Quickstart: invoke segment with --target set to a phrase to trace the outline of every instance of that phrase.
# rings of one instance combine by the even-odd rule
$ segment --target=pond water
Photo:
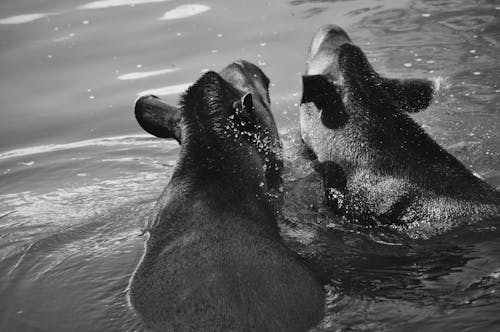
[[[496,0],[382,0],[286,0],[274,1],[210,0],[187,3],[175,0],[104,0],[100,1],[22,0],[0,3],[0,115],[0,331],[143,331],[124,298],[128,280],[142,253],[145,238],[139,236],[154,202],[168,182],[180,148],[175,142],[153,138],[142,131],[133,117],[133,102],[141,93],[154,93],[175,104],[180,93],[206,69],[219,70],[239,57],[258,64],[271,79],[272,108],[285,144],[287,199],[281,230],[288,245],[309,260],[314,268],[328,279],[327,315],[316,331],[500,331],[500,232],[493,227],[469,230],[429,241],[411,243],[344,226],[321,207],[317,179],[308,162],[297,156],[298,104],[307,46],[316,29],[327,23],[339,24],[364,51],[379,72],[392,77],[441,77],[452,84],[437,97],[430,109],[413,117],[441,144],[492,185],[500,189],[500,66],[500,3]]]

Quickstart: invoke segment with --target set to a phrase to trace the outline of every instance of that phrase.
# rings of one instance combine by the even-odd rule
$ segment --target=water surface
[[[429,110],[413,116],[427,131],[462,162],[494,186],[500,189],[500,88],[498,58],[500,47],[500,4],[496,1],[422,0],[390,1],[361,0],[343,1],[312,0],[272,1],[212,0],[188,3],[172,0],[36,1],[23,0],[0,3],[0,106],[0,331],[126,331],[143,330],[123,296],[130,276],[141,255],[145,238],[139,236],[151,209],[170,176],[179,151],[176,142],[156,139],[142,132],[133,117],[133,102],[140,94],[155,93],[175,104],[180,93],[207,69],[219,70],[239,57],[260,65],[271,79],[272,108],[285,144],[287,200],[281,228],[287,244],[309,260],[313,268],[328,280],[328,311],[317,331],[491,331],[500,330],[500,234],[493,228],[471,229],[427,242],[409,243],[386,234],[354,229],[329,214],[320,204],[318,181],[308,162],[296,155],[300,85],[308,43],[317,28],[329,22],[342,26],[367,55],[379,72],[392,77],[442,77],[452,84],[436,98]]]

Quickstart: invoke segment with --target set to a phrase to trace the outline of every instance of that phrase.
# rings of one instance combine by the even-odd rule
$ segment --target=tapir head
[[[306,74],[303,78],[303,92],[300,109],[301,132],[304,143],[312,150],[320,162],[336,162],[347,172],[354,166],[371,167],[380,167],[380,169],[403,168],[413,152],[418,152],[420,144],[428,144],[430,139],[416,123],[408,116],[407,112],[417,112],[428,107],[433,97],[434,89],[433,83],[429,80],[417,79],[400,80],[383,78],[373,68],[360,48],[352,44],[345,32],[336,26],[328,26],[321,29],[313,40],[309,52]]]
[[[218,139],[224,140],[226,134],[230,143],[230,131],[237,131],[251,137],[257,129],[255,111],[252,94],[239,91],[226,81],[217,73],[210,71],[201,76],[196,83],[191,86],[181,98],[181,106],[177,107],[168,103],[153,95],[143,96],[138,99],[135,104],[135,115],[138,122],[144,130],[153,135],[162,138],[173,138],[183,145],[187,135],[191,135],[191,141],[195,139],[199,142],[213,142]]]
[[[231,64],[222,70],[220,74],[213,72],[206,73],[183,95],[181,108],[171,105],[154,96],[143,96],[136,101],[135,110],[136,119],[143,129],[149,133],[158,137],[176,139],[181,145],[186,135],[196,136],[201,140],[210,140],[213,134],[227,136],[229,144],[229,137],[234,134],[227,131],[235,130],[251,144],[256,148],[264,166],[268,189],[278,189],[281,184],[281,172],[282,168],[281,147],[277,129],[270,108],[269,91],[269,79],[258,67],[244,60],[240,60]],[[196,128],[204,130],[192,130]]]

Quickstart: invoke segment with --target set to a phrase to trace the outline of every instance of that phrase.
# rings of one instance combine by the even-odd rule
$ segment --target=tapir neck
[[[227,191],[234,191],[235,198],[247,195],[259,196],[263,196],[266,188],[266,181],[261,162],[258,154],[256,150],[242,139],[238,141],[231,141],[230,137],[226,143],[219,140],[190,140],[188,135],[182,145],[180,156],[172,178],[176,177],[208,187],[212,186]]]

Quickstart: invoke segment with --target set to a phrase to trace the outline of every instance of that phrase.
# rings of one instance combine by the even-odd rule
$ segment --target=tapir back
[[[157,227],[162,227],[152,232],[146,244],[146,252],[130,284],[130,296],[132,304],[143,320],[156,330],[163,331],[304,331],[316,324],[323,314],[323,291],[321,286],[288,250],[269,230],[231,210],[222,213],[205,201],[181,202],[176,198],[167,204]],[[259,218],[273,218],[265,214],[259,214]],[[166,234],[163,238],[154,234]],[[247,209],[240,206],[239,211]]]

